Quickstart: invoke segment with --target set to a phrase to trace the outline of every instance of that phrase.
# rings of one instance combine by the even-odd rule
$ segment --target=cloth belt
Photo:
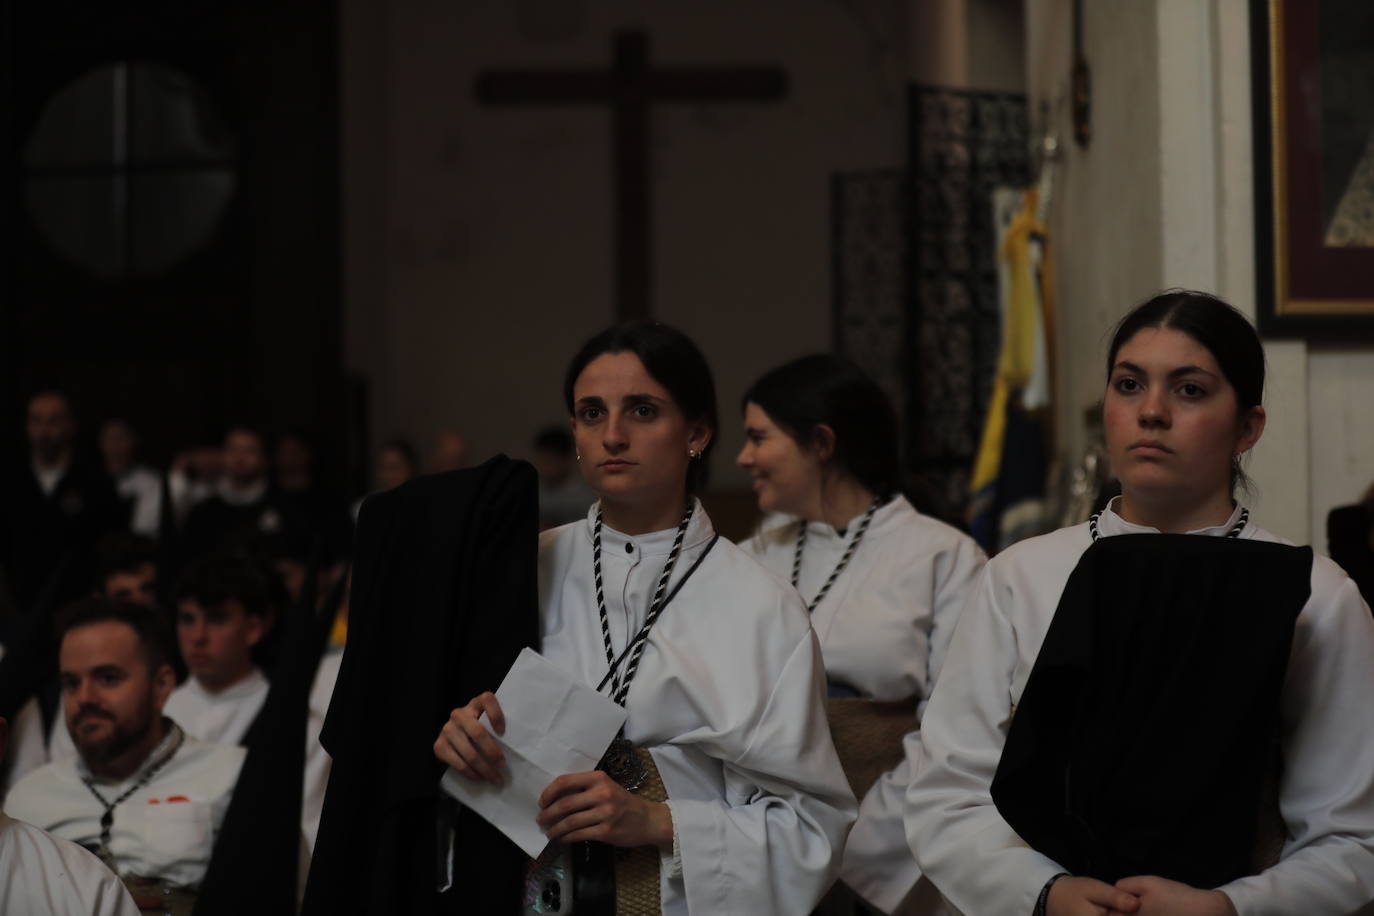
[[[134,876],[123,876],[121,880],[141,912],[161,916],[192,916],[197,898],[196,893],[185,889],[171,887],[161,880]]]
[[[861,799],[882,775],[896,767],[904,758],[903,739],[916,728],[914,698],[900,701],[881,702],[862,698],[829,698],[826,707],[833,742],[851,788],[857,799]]]

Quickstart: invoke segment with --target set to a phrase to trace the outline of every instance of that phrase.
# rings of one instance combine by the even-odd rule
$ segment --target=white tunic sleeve
[[[960,614],[974,593],[979,574],[986,563],[986,555],[971,538],[961,537],[954,540],[948,549],[937,554],[933,561],[934,588],[931,597],[932,616],[929,655],[926,667],[927,681],[917,711],[918,722],[922,718],[946,658]]]
[[[22,916],[26,914],[82,914],[86,916],[138,916],[139,910],[121,881],[92,854],[76,844],[51,835],[31,825],[0,814],[0,913]]]
[[[673,797],[670,802],[679,839],[688,911],[718,914],[792,914],[808,911],[834,878],[845,836],[855,817],[855,803],[848,791],[823,716],[819,715],[825,688],[821,662],[813,634],[807,631],[778,676],[743,750],[732,753],[721,765],[725,796],[714,800]],[[703,745],[689,749],[668,749],[711,754],[716,749]]]
[[[995,562],[985,567],[969,605],[963,610],[950,644],[943,674],[926,711],[920,733],[907,736],[908,759],[921,761],[908,792],[907,839],[922,869],[950,903],[966,914],[1031,914],[1042,886],[1063,868],[1027,845],[1002,818],[989,794],[1011,719],[1013,678],[1018,666],[1017,637],[1003,608]]]
[[[858,819],[846,845],[840,878],[882,912],[894,912],[922,876],[908,845],[905,831],[906,795],[912,776],[912,760],[904,758],[898,766],[882,775],[867,792],[861,802]],[[912,571],[909,576],[925,593],[912,594],[909,599],[918,617],[928,617],[928,655],[922,666],[926,679],[920,690],[915,721],[919,723],[945,659],[960,613],[973,592],[978,573],[985,563],[985,555],[972,539],[961,535],[946,538],[943,547],[924,559],[924,569]],[[919,733],[912,733],[908,740],[908,755],[919,745]],[[929,607],[928,616],[919,610]]]
[[[1347,914],[1374,900],[1374,620],[1352,581],[1321,556],[1314,559],[1312,596],[1298,619],[1283,697],[1283,773],[1279,806],[1289,834],[1280,862],[1260,874],[1222,886],[1241,916],[1283,916],[1287,914]]]

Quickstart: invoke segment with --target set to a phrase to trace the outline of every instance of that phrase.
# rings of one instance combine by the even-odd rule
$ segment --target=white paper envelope
[[[523,650],[495,693],[507,721],[503,737],[492,733],[507,759],[506,781],[500,786],[468,779],[450,768],[441,779],[441,788],[498,828],[533,858],[541,853],[549,841],[535,821],[539,811],[538,798],[551,781],[561,774],[593,770],[626,719],[625,709],[543,658],[529,647]],[[492,732],[485,714],[480,721]]]

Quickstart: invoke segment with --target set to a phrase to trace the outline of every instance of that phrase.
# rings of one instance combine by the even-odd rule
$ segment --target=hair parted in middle
[[[1223,375],[1235,391],[1238,409],[1243,413],[1262,404],[1266,370],[1266,360],[1262,343],[1251,321],[1236,308],[1218,297],[1199,291],[1175,288],[1159,293],[1130,311],[1116,327],[1108,350],[1106,372],[1109,383],[1119,350],[1140,331],[1146,329],[1172,329],[1186,334],[1211,353]],[[1233,491],[1238,485],[1246,492],[1253,486],[1241,466],[1241,457],[1232,455],[1230,476]]]
[[[600,355],[629,352],[636,356],[650,376],[667,389],[677,407],[689,423],[702,423],[711,430],[712,436],[700,458],[692,460],[688,467],[686,484],[688,493],[696,493],[706,480],[710,455],[714,447],[719,426],[715,385],[709,365],[697,345],[684,333],[658,321],[642,320],[612,326],[586,341],[569,363],[564,380],[564,402],[570,415],[574,412],[574,387],[577,379],[588,365]]]

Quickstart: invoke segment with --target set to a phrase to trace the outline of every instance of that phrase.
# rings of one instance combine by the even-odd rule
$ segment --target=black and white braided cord
[[[644,623],[632,640],[630,654],[623,673],[613,670],[611,685],[612,699],[623,706],[647,642],[649,632],[663,610],[667,586],[681,551],[687,529],[694,512],[695,504],[694,499],[688,506],[678,527],[674,541],[655,590]],[[609,666],[616,666],[616,657],[609,632],[609,617],[604,596],[601,562],[601,546],[602,514],[598,508],[593,533],[593,554],[594,580],[604,646]]]
[[[882,503],[881,498],[877,498],[869,506],[857,527],[854,535],[833,571],[814,598],[807,605],[808,611],[813,611],[818,606],[849,563],[864,535],[876,511]],[[794,588],[799,588],[800,576],[808,523],[803,519],[800,523],[798,536],[794,554],[791,582]]]
[[[1242,507],[1240,514],[1236,522],[1227,532],[1225,537],[1232,538],[1238,538],[1249,521],[1249,509]],[[1097,512],[1089,518],[1089,528],[1092,541],[1096,542],[1100,537],[1098,521],[1102,512]]]

